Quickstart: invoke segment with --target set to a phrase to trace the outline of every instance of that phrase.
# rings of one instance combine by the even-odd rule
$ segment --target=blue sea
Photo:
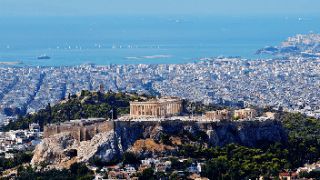
[[[181,63],[194,62],[203,57],[226,56],[239,56],[252,59],[262,58],[254,54],[257,49],[270,45],[277,45],[288,37],[299,33],[320,32],[320,16],[289,16],[280,15],[274,16],[249,17],[245,16],[234,17],[202,16],[153,16],[149,17],[143,16],[123,17],[119,16],[95,17],[0,17],[0,62],[19,61],[28,66],[67,66],[91,63],[100,65],[113,64],[162,63]],[[52,58],[38,61],[37,57],[45,54]]]

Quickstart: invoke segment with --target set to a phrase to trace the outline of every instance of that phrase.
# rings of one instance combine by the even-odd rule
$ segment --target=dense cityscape
[[[196,101],[200,101],[207,104],[212,103],[230,105],[239,102],[248,106],[271,106],[277,108],[281,107],[288,111],[298,111],[312,116],[319,117],[319,109],[320,63],[319,59],[296,57],[288,59],[250,60],[235,58],[206,58],[196,63],[152,65],[143,64],[137,65],[113,65],[103,66],[85,65],[73,67],[4,67],[0,69],[2,79],[0,88],[1,116],[2,121],[19,114],[32,113],[39,109],[43,108],[49,103],[53,104],[67,97],[69,93],[74,95],[82,90],[98,90],[101,84],[107,90],[126,92],[150,93],[163,96],[175,96]]]

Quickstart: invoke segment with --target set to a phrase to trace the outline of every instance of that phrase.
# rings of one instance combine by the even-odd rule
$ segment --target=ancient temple
[[[226,109],[223,110],[209,111],[205,113],[205,115],[206,119],[211,120],[227,120],[231,119],[231,115],[232,115],[231,111],[230,111]]]
[[[239,119],[251,119],[257,117],[257,111],[255,109],[247,108],[246,109],[242,109],[236,110],[234,112],[233,117]]]
[[[182,111],[182,100],[178,98],[169,97],[165,97],[167,98],[153,99],[148,101],[144,101],[142,102],[136,101],[130,102],[130,117],[138,118],[141,117],[168,117],[178,115],[180,115]]]

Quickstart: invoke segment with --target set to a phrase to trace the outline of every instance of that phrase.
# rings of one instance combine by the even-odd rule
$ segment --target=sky
[[[320,0],[0,0],[0,17],[21,16],[88,16],[111,15],[170,15],[174,14],[191,15],[247,15],[266,14],[264,15],[281,14],[288,15],[292,14],[296,15],[303,14],[320,14]]]

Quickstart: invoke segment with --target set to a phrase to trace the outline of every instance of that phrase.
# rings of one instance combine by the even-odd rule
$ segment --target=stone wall
[[[72,137],[73,137],[79,141],[86,141],[92,139],[95,135],[99,133],[111,131],[114,129],[114,125],[113,121],[100,120],[96,121],[92,120],[91,121],[85,120],[77,120],[79,121],[71,122],[73,121],[57,124],[51,124],[44,127],[44,138],[47,138],[60,133],[70,133]]]

